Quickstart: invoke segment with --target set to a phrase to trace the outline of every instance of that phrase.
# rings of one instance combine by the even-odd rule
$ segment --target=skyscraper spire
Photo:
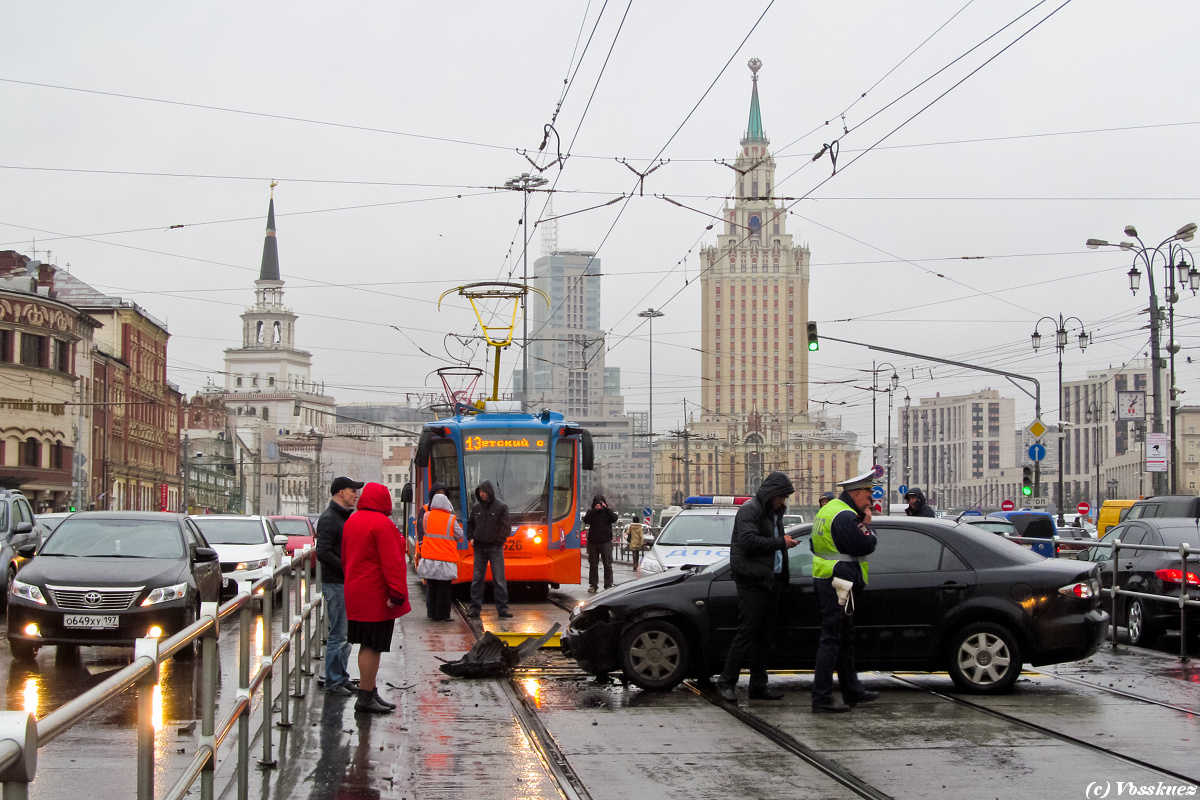
[[[757,85],[757,74],[763,64],[759,59],[753,58],[747,63],[752,73],[752,96],[747,131],[742,143],[755,142],[770,143],[763,130]]]
[[[264,281],[280,281],[279,261],[275,225],[273,198],[273,190],[270,202],[266,234],[263,251],[259,280]]]

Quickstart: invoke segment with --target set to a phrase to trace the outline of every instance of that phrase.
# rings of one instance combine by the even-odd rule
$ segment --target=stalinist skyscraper
[[[775,197],[776,162],[770,152],[759,99],[758,75],[763,63],[756,58],[749,61],[752,83],[749,117],[734,163],[733,196],[722,211],[723,222],[716,244],[700,250],[702,301],[702,406],[697,416],[689,415],[689,437],[662,438],[656,464],[656,498],[666,502],[688,493],[732,494],[753,493],[770,470],[787,472],[798,489],[794,505],[813,505],[820,492],[834,489],[834,483],[856,474],[858,451],[854,435],[839,431],[840,420],[810,412],[807,338],[810,250],[788,233],[786,205]]]

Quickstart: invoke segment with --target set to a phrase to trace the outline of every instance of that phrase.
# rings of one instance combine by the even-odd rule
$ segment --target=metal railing
[[[1059,543],[1084,543],[1079,552],[1085,549],[1102,548],[1112,551],[1110,558],[1112,586],[1100,589],[1102,593],[1107,593],[1110,600],[1110,622],[1109,641],[1115,646],[1117,642],[1118,617],[1117,612],[1117,597],[1122,596],[1138,598],[1155,602],[1176,604],[1179,608],[1180,660],[1188,660],[1187,645],[1187,608],[1200,608],[1200,600],[1191,600],[1188,594],[1189,558],[1194,559],[1192,563],[1200,565],[1200,556],[1186,542],[1176,546],[1152,545],[1125,545],[1117,538],[1110,541],[1084,540],[1054,535],[1046,538],[1005,536],[1008,540],[1023,544],[1042,544],[1050,542],[1057,556]],[[1140,592],[1118,587],[1118,561],[1121,550],[1178,553],[1181,561],[1181,579],[1177,596]]]
[[[153,721],[153,696],[161,662],[201,641],[201,730],[197,752],[164,797],[175,800],[189,794],[197,777],[201,781],[201,800],[213,800],[217,751],[236,725],[238,729],[237,779],[239,800],[248,799],[250,763],[250,715],[255,694],[262,692],[262,756],[257,765],[263,769],[278,766],[272,755],[274,677],[282,677],[281,694],[288,694],[287,682],[292,681],[291,698],[305,696],[303,677],[313,672],[305,667],[316,653],[315,637],[322,629],[324,609],[320,588],[320,566],[312,546],[306,546],[292,559],[226,603],[202,602],[198,621],[165,640],[145,638],[136,640],[134,662],[39,720],[30,712],[0,711],[0,780],[3,784],[2,800],[24,800],[36,773],[38,750],[132,688],[137,689],[137,799],[150,800],[155,796],[155,731]],[[216,692],[220,670],[217,648],[221,621],[232,617],[239,614],[238,685],[233,706],[218,724],[216,718]],[[264,635],[259,669],[251,676],[253,612],[253,598],[261,598]],[[272,626],[275,580],[281,581],[282,603],[280,642],[275,647]],[[289,702],[281,702],[278,727],[287,728],[291,726]]]

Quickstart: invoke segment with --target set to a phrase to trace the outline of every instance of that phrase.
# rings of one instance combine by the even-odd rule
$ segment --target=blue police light
[[[749,500],[750,496],[690,496],[684,500],[684,506],[739,506]]]

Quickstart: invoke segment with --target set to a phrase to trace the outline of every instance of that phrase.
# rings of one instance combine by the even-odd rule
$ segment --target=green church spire
[[[753,84],[748,126],[743,142],[756,142],[769,143],[763,128],[762,122],[757,84],[757,74],[763,63],[758,58],[753,58],[747,63],[752,73],[752,80]]]

